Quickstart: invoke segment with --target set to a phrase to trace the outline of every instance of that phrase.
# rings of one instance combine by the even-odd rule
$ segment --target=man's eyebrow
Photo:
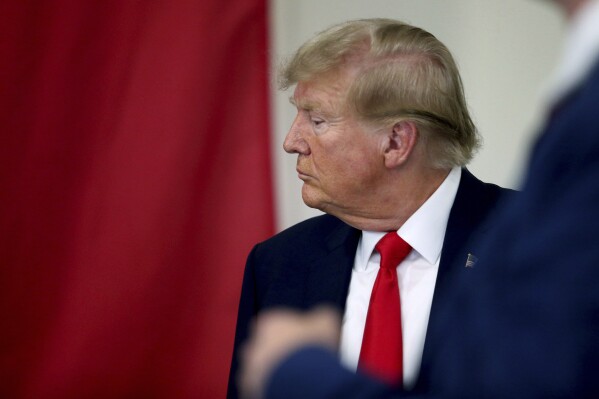
[[[293,105],[304,110],[310,111],[312,110],[319,109],[320,107],[318,103],[307,101],[296,101],[294,97],[290,95],[289,100],[289,102]]]

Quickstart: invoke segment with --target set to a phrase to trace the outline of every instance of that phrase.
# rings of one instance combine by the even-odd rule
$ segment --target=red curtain
[[[266,0],[126,1],[18,1],[0,1],[0,398],[216,398],[224,396],[243,264],[252,245],[273,233],[268,129]]]

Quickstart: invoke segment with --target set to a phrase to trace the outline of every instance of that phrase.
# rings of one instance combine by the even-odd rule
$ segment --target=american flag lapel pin
[[[474,267],[474,266],[478,260],[478,258],[474,255],[470,253],[468,253],[467,260],[465,266],[465,267],[470,268]]]

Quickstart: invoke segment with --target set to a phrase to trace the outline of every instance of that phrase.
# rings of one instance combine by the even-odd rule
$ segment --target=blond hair
[[[467,165],[480,145],[480,140],[467,108],[462,83],[457,66],[448,49],[430,33],[419,28],[392,19],[363,19],[338,24],[318,34],[302,45],[280,71],[279,86],[283,90],[301,81],[310,81],[323,74],[335,71],[345,66],[358,67],[357,74],[348,91],[346,102],[357,114],[364,122],[388,125],[404,120],[414,121],[419,127],[421,137],[425,142],[431,166],[441,168]]]

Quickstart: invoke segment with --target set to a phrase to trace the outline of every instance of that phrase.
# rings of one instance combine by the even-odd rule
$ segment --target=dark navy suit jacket
[[[420,397],[499,398],[599,397],[599,66],[590,75],[584,85],[571,94],[547,125],[533,152],[522,193],[512,197],[490,222],[492,229],[479,244],[478,262],[471,273],[456,273],[429,329],[427,340],[433,359],[422,365],[425,378],[414,393],[393,391],[374,381],[341,368],[333,355],[317,348],[306,348],[291,355],[275,370],[267,389],[267,398],[366,398],[416,395]]]
[[[257,313],[271,307],[286,307],[303,310],[322,304],[331,304],[343,312],[348,291],[354,259],[361,232],[330,215],[323,215],[300,223],[257,245],[249,255],[245,270],[238,316],[235,343],[228,392],[229,399],[237,397],[235,379],[240,346],[247,337],[250,323]],[[484,233],[483,223],[502,195],[509,191],[492,184],[483,183],[464,168],[448,221],[441,257],[429,323],[436,319],[437,308],[443,300],[443,293],[452,268],[453,260],[458,260],[455,270],[464,271],[469,251],[477,254],[474,249],[464,247],[474,230],[480,229],[480,234]],[[426,339],[422,363],[426,366],[430,351]]]

